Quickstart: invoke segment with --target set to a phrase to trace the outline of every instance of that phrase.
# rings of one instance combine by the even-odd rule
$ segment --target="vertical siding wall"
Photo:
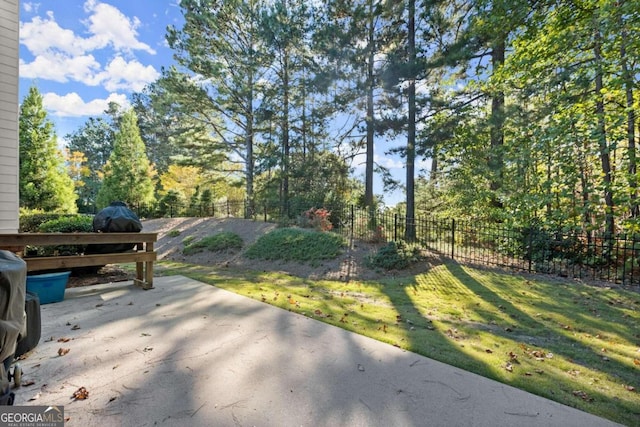
[[[18,182],[19,171],[18,112],[18,90],[19,8],[19,0],[0,0],[0,233],[17,232],[19,209],[18,195],[19,189]]]

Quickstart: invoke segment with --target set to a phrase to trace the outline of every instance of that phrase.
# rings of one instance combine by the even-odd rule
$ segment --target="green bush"
[[[43,223],[61,218],[68,217],[75,217],[78,215],[72,214],[49,213],[35,212],[29,213],[21,213],[19,221],[20,222],[19,229],[20,232],[39,232],[40,227]]]
[[[413,263],[419,261],[421,257],[418,246],[410,247],[402,241],[397,242],[391,241],[379,249],[377,253],[367,258],[367,265],[373,268],[382,268],[386,270],[401,270],[407,268]]]
[[[71,214],[45,214],[40,213],[36,214],[24,215],[20,218],[21,225],[21,232],[63,233],[86,232],[92,232],[93,228],[92,223],[93,219],[93,215]],[[30,246],[26,248],[26,253],[30,256],[72,255],[84,252],[85,247],[82,245],[61,245],[57,246],[39,247]]]
[[[245,256],[251,259],[277,260],[309,262],[335,258],[341,253],[345,243],[343,238],[339,234],[290,228],[284,228],[275,230],[261,237],[245,252]]]
[[[72,216],[66,216],[48,220],[40,224],[38,228],[38,232],[58,232],[62,233],[85,232],[93,232],[93,216],[87,215],[76,215]]]
[[[209,236],[190,244],[186,245],[183,250],[183,254],[190,255],[207,250],[213,252],[241,249],[243,245],[243,242],[240,236],[231,232],[223,232]]]

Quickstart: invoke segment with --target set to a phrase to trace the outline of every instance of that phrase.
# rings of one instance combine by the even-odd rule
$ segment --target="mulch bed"
[[[128,272],[116,265],[106,265],[99,269],[93,268],[74,269],[67,284],[67,288],[86,286],[98,284],[127,281],[131,280],[135,277],[135,273]]]

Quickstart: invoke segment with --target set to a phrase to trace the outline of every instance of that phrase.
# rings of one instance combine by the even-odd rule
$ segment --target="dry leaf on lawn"
[[[88,398],[89,394],[88,390],[84,387],[81,387],[73,393],[72,398],[76,400],[84,400]]]

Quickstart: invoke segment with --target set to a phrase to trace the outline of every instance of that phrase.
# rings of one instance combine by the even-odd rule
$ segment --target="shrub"
[[[56,233],[93,232],[93,216],[80,214],[37,214],[35,215],[30,215],[26,222],[29,227],[37,227],[29,232]],[[26,252],[31,256],[35,255],[39,256],[70,255],[84,253],[85,245],[58,245],[60,246],[38,247],[28,247]]]
[[[39,212],[32,212],[26,213],[21,213],[19,222],[20,220],[19,232],[39,232],[40,225],[46,222],[66,217],[75,217],[78,215],[72,214],[46,213]]]
[[[168,234],[169,237],[176,237],[180,235],[181,234],[181,230],[177,229],[172,229]]]
[[[376,254],[368,257],[366,261],[369,266],[373,268],[382,268],[386,270],[401,270],[407,268],[413,263],[419,261],[421,257],[418,246],[410,247],[405,243],[401,241],[397,242],[392,241],[380,248]]]
[[[242,238],[237,234],[230,232],[222,232],[211,236],[208,236],[200,240],[193,243],[187,244],[183,250],[183,254],[190,255],[201,252],[205,250],[216,252],[231,250],[241,249],[243,245]]]
[[[308,210],[303,212],[299,220],[299,226],[307,228],[313,228],[319,231],[329,231],[334,227],[330,220],[331,212],[324,208],[311,208]]]
[[[87,215],[74,215],[72,216],[65,216],[54,219],[51,219],[40,224],[38,228],[38,232],[58,232],[62,233],[85,232],[93,232],[93,216]]]
[[[261,237],[244,253],[246,257],[253,259],[313,262],[325,259],[332,259],[337,257],[341,253],[345,243],[343,238],[338,234],[313,231],[291,228],[284,228],[275,230]]]

